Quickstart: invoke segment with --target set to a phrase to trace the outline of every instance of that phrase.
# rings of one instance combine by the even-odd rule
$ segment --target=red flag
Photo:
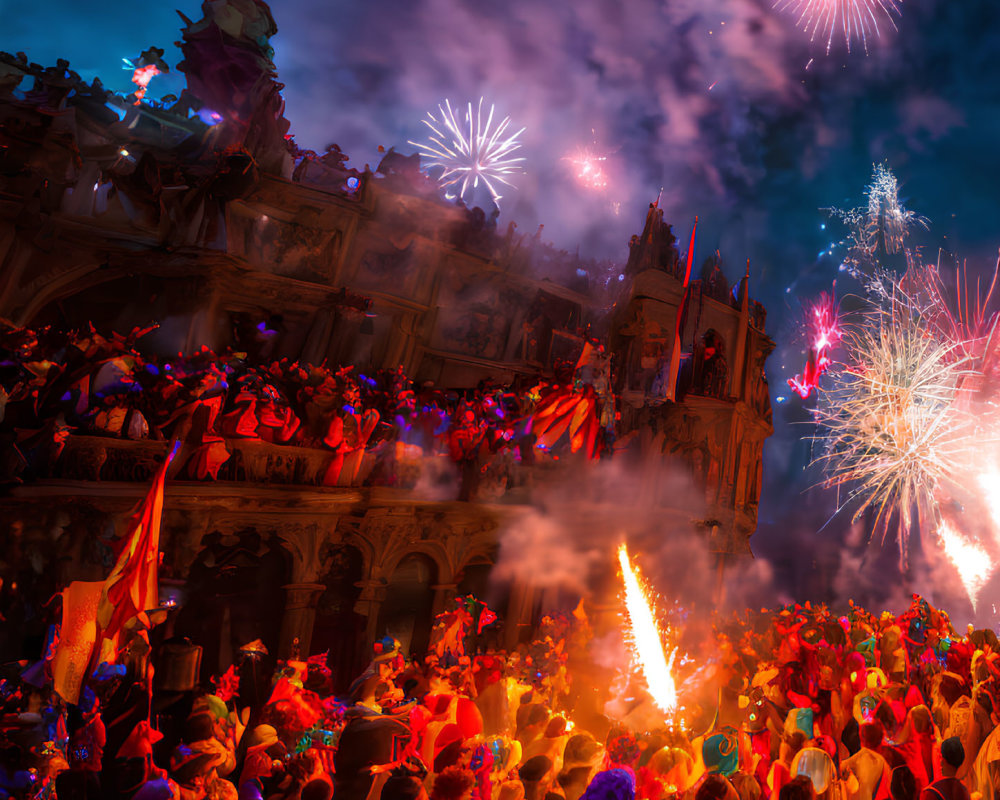
[[[179,446],[179,442],[174,444],[154,478],[152,486],[131,517],[125,545],[113,570],[105,581],[97,611],[97,621],[102,638],[114,641],[124,625],[140,613],[158,604],[158,586],[159,538],[164,489],[167,470]]]
[[[667,393],[667,399],[671,401],[675,399],[677,380],[681,354],[681,338],[686,320],[689,297],[689,287],[696,240],[696,233],[698,220],[697,215],[695,218],[686,259],[686,266],[683,284],[682,299],[677,311],[675,333],[669,365],[669,371]]]
[[[481,634],[484,627],[488,626],[497,620],[497,614],[494,612],[484,603],[483,608],[480,614],[477,626],[477,634]]]

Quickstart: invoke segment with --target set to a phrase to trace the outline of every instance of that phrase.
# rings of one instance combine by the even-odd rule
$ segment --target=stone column
[[[299,653],[303,660],[309,655],[318,599],[326,588],[325,584],[315,583],[292,583],[282,587],[286,593],[285,609],[281,627],[279,658],[287,659],[291,656],[294,641],[297,637],[299,641]]]
[[[366,635],[366,647],[370,649],[376,639],[383,634],[377,630],[379,613],[385,596],[385,580],[371,579],[355,584],[363,590],[354,608],[356,613],[367,616]]]

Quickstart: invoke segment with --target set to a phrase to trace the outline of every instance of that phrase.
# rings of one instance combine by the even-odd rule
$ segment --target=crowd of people
[[[557,447],[596,456],[610,427],[600,421],[607,379],[594,375],[600,350],[588,345],[579,365],[569,364],[564,383],[547,382],[521,387],[484,386],[459,393],[430,385],[417,386],[399,369],[365,375],[358,370],[247,356],[247,351],[214,352],[205,347],[194,354],[165,358],[141,354],[135,343],[150,329],[105,337],[92,328],[66,331],[7,327],[0,328],[0,432],[16,433],[17,462],[5,465],[6,479],[58,476],[60,454],[70,433],[130,440],[183,441],[179,475],[189,479],[214,480],[233,454],[233,442],[249,440],[328,451],[331,455],[316,474],[300,480],[330,486],[354,486],[362,482],[402,486],[412,477],[401,464],[417,456],[447,456],[462,470],[478,475],[507,458],[530,462]],[[265,340],[274,334],[265,321],[254,327],[253,336]]]
[[[3,744],[0,753],[0,797],[181,799],[252,798],[367,800],[741,800],[965,800],[971,793],[991,799],[1000,783],[1000,644],[990,629],[958,635],[945,615],[917,596],[904,614],[875,617],[856,605],[839,618],[824,606],[797,606],[713,621],[710,650],[684,660],[695,666],[692,679],[680,684],[680,692],[717,693],[708,720],[657,713],[635,672],[625,697],[609,698],[606,679],[587,675],[599,645],[581,608],[570,615],[543,618],[533,640],[508,653],[486,647],[482,630],[496,619],[488,607],[469,596],[437,620],[428,654],[404,654],[392,636],[375,641],[369,666],[344,692],[336,693],[326,653],[301,660],[297,654],[269,669],[265,647],[251,642],[228,672],[182,692],[165,692],[152,675],[149,628],[156,621],[141,616],[121,643],[114,663],[100,662],[72,703],[54,693],[50,677],[52,651],[58,649],[58,634],[42,662],[7,664],[0,687]],[[629,728],[619,710],[645,704],[651,724]]]

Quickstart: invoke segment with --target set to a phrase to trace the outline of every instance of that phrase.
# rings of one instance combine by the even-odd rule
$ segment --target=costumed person
[[[936,742],[936,734],[932,716],[928,707],[921,703],[912,707],[908,710],[905,722],[896,742],[892,747],[904,761],[915,779],[918,793],[934,779],[934,750]]]
[[[694,800],[739,800],[739,797],[733,785],[723,775],[716,773],[710,773],[703,778],[694,796]]]
[[[826,750],[818,747],[803,747],[795,756],[791,765],[791,774],[795,777],[804,776],[810,779],[817,796],[824,795],[837,778],[836,766],[832,757]]]
[[[563,765],[557,779],[565,800],[578,800],[583,793],[603,761],[604,749],[591,734],[584,732],[575,734],[567,740],[563,756]],[[650,762],[651,769],[656,770],[656,775],[669,786],[672,776],[671,770],[672,764],[666,766],[663,759],[657,760],[658,753],[653,756]]]
[[[889,791],[890,775],[888,764],[879,751],[883,740],[883,728],[877,721],[861,724],[859,731],[861,747],[859,751],[844,761],[841,766],[841,776],[848,780],[848,800],[887,800]]]
[[[274,726],[261,723],[245,734],[240,745],[246,744],[246,756],[238,783],[240,800],[257,796],[266,797],[268,789],[282,780],[284,776],[284,760],[287,755],[287,748],[280,740]]]
[[[548,792],[555,775],[552,762],[547,756],[539,755],[525,761],[520,767],[518,771],[521,783],[523,784],[525,800],[543,800]]]
[[[334,759],[336,800],[364,800],[371,792],[378,793],[389,777],[390,770],[405,759],[411,734],[407,719],[408,709],[396,716],[383,713],[380,700],[396,688],[390,683],[395,667],[390,663],[399,656],[399,643],[388,637],[376,643],[376,654],[366,673],[357,680],[352,688],[356,703],[343,714],[346,721]]]
[[[940,769],[942,777],[933,782],[920,793],[920,800],[970,800],[970,794],[967,788],[956,778],[956,774],[961,767],[965,759],[965,753],[961,740],[954,736],[946,739],[942,742],[940,752]]]
[[[430,800],[470,800],[475,783],[474,775],[467,769],[457,766],[451,766],[435,777],[430,794]]]
[[[99,702],[90,687],[84,687],[78,705],[70,707],[67,719],[69,738],[67,757],[69,767],[56,778],[56,794],[61,797],[95,799],[103,797],[100,780],[101,763],[106,739],[105,727],[100,716]]]
[[[793,760],[806,743],[806,737],[802,730],[792,730],[783,735],[779,748],[779,757],[773,762],[767,778],[767,784],[771,800],[777,800],[782,788],[794,775],[791,769]]]

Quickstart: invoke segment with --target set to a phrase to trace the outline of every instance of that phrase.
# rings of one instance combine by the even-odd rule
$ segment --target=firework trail
[[[782,12],[786,11],[797,18],[795,24],[810,35],[810,41],[826,39],[826,53],[829,55],[836,32],[841,30],[849,53],[853,40],[860,40],[867,55],[869,36],[878,38],[881,33],[879,26],[880,20],[897,30],[895,18],[901,15],[901,0],[775,0],[772,7]]]
[[[942,520],[938,526],[937,533],[943,550],[958,571],[960,579],[975,610],[979,593],[993,572],[994,565],[985,549],[976,543],[968,541],[957,532],[948,521]]]
[[[507,178],[523,171],[522,164],[526,159],[512,156],[521,146],[518,138],[525,128],[510,133],[510,117],[505,117],[494,127],[495,106],[491,104],[484,122],[484,101],[481,97],[476,108],[468,102],[462,123],[448,100],[438,107],[438,117],[429,112],[423,122],[432,132],[427,142],[407,141],[419,149],[421,157],[428,159],[426,167],[443,169],[438,179],[439,184],[446,189],[448,199],[465,198],[479,187],[481,180],[497,207],[502,196],[497,189],[498,184],[515,187]]]
[[[837,304],[832,290],[830,293],[822,292],[818,300],[810,304],[806,315],[809,338],[809,353],[804,371],[787,380],[790,389],[801,398],[806,400],[814,389],[818,388],[819,379],[833,363],[828,352],[839,344],[841,336]]]

